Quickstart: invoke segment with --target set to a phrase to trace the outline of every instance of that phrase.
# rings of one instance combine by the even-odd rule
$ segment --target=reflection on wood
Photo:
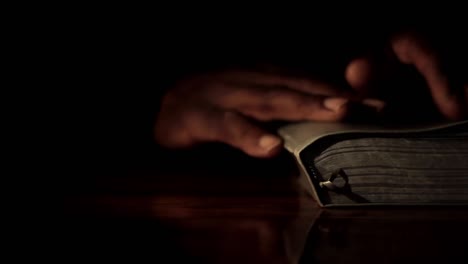
[[[468,259],[465,247],[468,243],[468,209],[464,207],[449,208],[445,207],[431,208],[426,207],[355,209],[319,209],[316,204],[297,183],[293,164],[286,155],[270,161],[258,161],[235,154],[226,154],[219,157],[196,155],[166,163],[166,168],[159,162],[129,166],[122,170],[114,168],[107,173],[98,173],[92,177],[84,177],[80,188],[74,188],[65,199],[65,211],[67,218],[63,223],[60,249],[71,259],[87,259],[92,254],[97,259],[108,260],[112,259],[136,261],[142,260],[166,263],[189,260],[193,263],[387,263],[414,261],[432,263],[446,263],[457,258],[466,263]],[[177,163],[185,166],[171,166]]]

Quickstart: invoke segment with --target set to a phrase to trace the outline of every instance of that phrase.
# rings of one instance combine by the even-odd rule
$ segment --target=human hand
[[[367,54],[353,60],[347,65],[345,76],[349,84],[357,91],[365,96],[373,96],[386,100],[390,109],[393,102],[400,112],[399,119],[403,116],[419,110],[424,115],[429,116],[428,112],[422,109],[425,102],[424,95],[428,90],[432,99],[431,105],[435,107],[443,117],[452,120],[459,120],[467,117],[468,111],[468,77],[457,64],[455,56],[459,56],[457,52],[432,41],[426,36],[412,32],[406,32],[392,37],[388,42],[387,48],[383,47],[379,50]],[[407,74],[402,74],[404,66],[411,66],[424,81],[426,90],[419,90],[413,83],[408,82],[411,76]],[[446,40],[451,45],[450,41]]]
[[[282,140],[278,136],[263,129],[260,123],[277,120],[292,121],[310,120],[321,121],[340,121],[350,113],[351,106],[357,104],[368,106],[377,110],[383,107],[383,102],[372,99],[363,99],[356,101],[352,92],[337,88],[327,83],[307,79],[287,77],[262,73],[243,71],[227,71],[218,73],[196,76],[182,80],[165,95],[162,102],[160,112],[155,125],[155,138],[160,145],[171,148],[183,148],[206,142],[223,142],[237,148],[254,157],[272,157],[281,150]]]

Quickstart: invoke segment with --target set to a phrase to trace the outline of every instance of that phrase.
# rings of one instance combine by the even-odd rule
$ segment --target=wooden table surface
[[[206,149],[166,154],[162,157],[155,154],[134,157],[130,163],[120,159],[76,176],[65,189],[65,218],[60,227],[60,250],[65,260],[100,261],[123,260],[127,262],[177,263],[188,260],[192,263],[397,263],[405,262],[438,263],[468,263],[468,207],[406,207],[351,209],[320,209],[296,182],[297,174],[293,160],[286,153],[272,160],[259,160],[247,157],[235,151],[214,148],[208,153]]]

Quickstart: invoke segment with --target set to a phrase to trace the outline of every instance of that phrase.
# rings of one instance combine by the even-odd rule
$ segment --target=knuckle
[[[403,63],[412,63],[416,59],[422,57],[420,56],[426,57],[430,57],[430,59],[433,59],[433,55],[432,48],[429,44],[426,38],[423,36],[414,32],[405,32],[395,37],[392,44],[395,53],[398,57]]]
[[[412,39],[405,35],[403,35],[394,39],[393,44],[393,48],[395,52],[395,53],[398,57],[403,63],[410,63],[411,61],[411,51],[413,44],[413,43]]]

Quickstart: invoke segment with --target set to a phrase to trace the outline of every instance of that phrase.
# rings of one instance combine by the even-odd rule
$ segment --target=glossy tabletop
[[[110,162],[105,166],[71,182],[65,197],[65,219],[61,228],[61,249],[68,260],[122,260],[126,262],[177,263],[184,260],[193,263],[398,263],[404,262],[439,263],[468,263],[468,207],[394,207],[335,209],[321,209],[297,181],[297,171],[293,160],[287,153],[270,160],[260,160],[247,157],[235,151],[214,148],[209,150],[195,150],[161,156],[150,154],[141,159],[137,158],[127,164],[123,161]]]

